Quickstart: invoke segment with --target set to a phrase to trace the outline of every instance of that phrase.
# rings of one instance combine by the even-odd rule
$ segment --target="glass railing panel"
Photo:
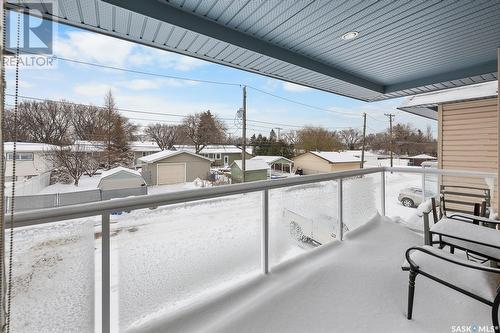
[[[12,259],[12,294],[10,332],[90,332],[94,331],[95,274],[96,238],[99,238],[98,227],[101,217],[90,217],[61,222],[18,228],[14,229]],[[8,267],[10,232],[6,229],[6,247],[7,255],[6,263]]]
[[[381,177],[381,173],[375,173],[349,178],[343,180],[343,212],[344,234],[361,226],[374,219],[377,215],[381,206],[381,202],[380,198],[381,194],[380,189]]]
[[[333,181],[320,182],[271,190],[269,197],[270,225],[270,258],[271,266],[278,264],[303,253],[310,251],[319,246],[330,242],[336,239],[338,235],[337,182]]]
[[[182,204],[118,213],[111,216],[111,256],[117,259],[118,265],[112,269],[112,290],[116,285],[119,330],[123,331],[139,325],[152,318],[171,314],[210,296],[214,296],[236,284],[261,273],[260,252],[260,234],[262,211],[262,192],[256,192]]]

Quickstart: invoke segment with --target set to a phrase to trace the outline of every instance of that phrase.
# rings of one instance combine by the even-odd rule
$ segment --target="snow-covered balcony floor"
[[[267,276],[261,276],[239,287],[199,304],[190,307],[175,315],[148,322],[135,331],[142,332],[452,332],[456,326],[491,325],[489,307],[421,276],[417,276],[414,320],[408,321],[405,316],[408,273],[401,270],[404,252],[409,246],[422,244],[422,237],[386,218],[377,218],[367,224],[347,234],[343,242],[334,242],[319,248],[311,253],[296,258],[279,266]]]

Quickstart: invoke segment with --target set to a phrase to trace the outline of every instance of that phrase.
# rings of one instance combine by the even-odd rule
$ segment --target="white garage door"
[[[158,185],[170,184],[181,183],[186,181],[186,165],[183,163],[163,163],[157,165],[157,175]]]

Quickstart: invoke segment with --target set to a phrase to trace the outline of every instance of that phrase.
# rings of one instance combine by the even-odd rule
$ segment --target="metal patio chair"
[[[498,313],[500,301],[500,292],[499,287],[500,269],[492,268],[473,262],[461,259],[454,255],[437,248],[430,246],[425,246],[421,247],[411,247],[405,252],[406,261],[402,268],[405,271],[409,271],[408,303],[407,314],[407,319],[412,319],[415,288],[415,282],[416,278],[419,274],[450,288],[466,295],[492,307],[491,316],[494,329],[496,333],[500,333],[499,326]]]

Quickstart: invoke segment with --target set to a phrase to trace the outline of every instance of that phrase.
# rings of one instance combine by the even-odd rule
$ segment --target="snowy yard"
[[[254,279],[260,272],[260,239],[261,193],[253,193],[222,198],[113,215],[111,219],[112,273],[112,324],[115,331],[136,328],[154,319],[172,316],[240,283]],[[100,325],[100,219],[97,217],[50,224],[38,227],[16,229],[15,244],[13,317],[14,331],[64,332],[77,331],[89,331]],[[290,221],[285,218],[284,211],[290,211],[327,226],[335,235],[337,213],[336,181],[270,191],[271,226],[270,247],[272,267],[313,249],[313,245],[296,241],[290,231]],[[352,230],[367,222],[375,215],[380,204],[380,174],[344,181],[344,220],[347,227]],[[396,200],[400,189],[407,186],[418,186],[421,182],[420,175],[402,174],[387,175],[387,215],[409,219],[417,210],[404,207]],[[156,187],[158,192],[192,188],[193,184],[181,184],[176,187]]]

